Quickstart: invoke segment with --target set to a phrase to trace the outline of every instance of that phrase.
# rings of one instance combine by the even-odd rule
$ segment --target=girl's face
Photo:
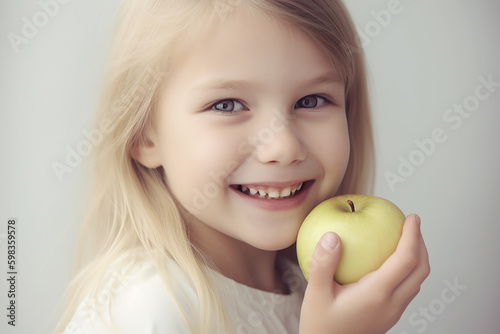
[[[262,250],[279,250],[287,247],[295,241],[301,222],[312,208],[335,193],[345,173],[349,156],[349,142],[344,99],[344,85],[326,56],[307,35],[295,28],[263,15],[252,15],[236,8],[177,62],[161,95],[156,121],[150,134],[157,160],[164,168],[171,191],[180,203],[190,214],[187,219],[191,230],[204,245],[246,244]]]

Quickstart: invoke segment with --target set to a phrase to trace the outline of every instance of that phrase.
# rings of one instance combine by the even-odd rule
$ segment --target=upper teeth
[[[241,186],[241,191],[247,194],[254,195],[261,198],[271,198],[275,199],[287,197],[293,195],[299,191],[304,183],[300,183],[300,184],[290,187],[285,188],[281,190],[270,188],[266,190],[253,188],[250,186]]]

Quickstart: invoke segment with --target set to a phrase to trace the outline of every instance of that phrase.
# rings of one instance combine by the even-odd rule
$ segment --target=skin
[[[133,157],[149,168],[163,166],[171,191],[183,208],[192,243],[211,258],[222,274],[248,286],[267,291],[287,291],[275,266],[276,252],[293,244],[302,221],[315,205],[334,195],[344,176],[349,157],[349,142],[344,99],[344,83],[339,79],[327,57],[307,36],[297,29],[262,14],[256,16],[238,8],[230,14],[177,61],[162,91],[155,122],[147,134],[150,144],[139,147]],[[322,333],[315,326],[315,317],[334,309],[315,302],[320,290],[332,285],[335,263],[340,247],[329,252],[328,263],[311,273],[301,323],[301,332]],[[265,190],[286,188],[307,180],[299,200],[254,200],[236,190],[238,185],[246,185]],[[346,299],[353,305],[361,305],[363,298],[355,300],[353,295]],[[331,293],[325,303],[336,303],[336,293]],[[341,321],[354,321],[351,313]],[[322,330],[335,328],[326,323]],[[378,289],[374,282],[370,287]]]
[[[281,288],[282,284],[275,269],[276,252],[293,244],[302,221],[313,207],[334,194],[344,176],[349,156],[349,142],[344,99],[344,83],[340,81],[327,57],[300,31],[275,20],[238,11],[226,19],[187,53],[172,71],[162,92],[155,126],[151,129],[149,137],[155,146],[143,150],[143,161],[150,167],[163,166],[172,192],[186,210],[192,242],[210,256],[222,273],[244,284],[269,291]],[[234,185],[252,185],[256,188],[271,188],[281,189],[307,180],[313,182],[300,205],[284,209],[262,207],[243,198],[235,192]],[[225,105],[216,105],[224,100],[235,105],[232,112],[216,110]],[[307,101],[316,108],[306,108]]]
[[[330,232],[325,234],[317,245],[310,268],[309,282],[304,299],[301,312],[300,333],[330,334],[339,333],[366,334],[383,334],[395,325],[408,305],[419,292],[421,284],[429,275],[430,269],[427,251],[420,230],[420,219],[416,214],[408,216],[404,224],[402,236],[396,250],[379,269],[363,277],[356,283],[341,286],[332,279],[340,259],[341,253],[341,247],[340,238],[334,233]]]

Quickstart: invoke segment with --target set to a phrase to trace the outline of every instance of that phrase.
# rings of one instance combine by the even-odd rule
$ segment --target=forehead
[[[224,19],[214,16],[210,25],[206,26],[204,30],[192,36],[189,43],[185,41],[185,47],[182,52],[177,54],[174,64],[170,72],[172,77],[178,77],[203,80],[203,77],[217,76],[231,78],[260,81],[264,80],[269,84],[280,84],[285,81],[297,79],[303,77],[320,76],[327,72],[331,74],[335,72],[335,67],[321,47],[307,34],[296,27],[275,17],[265,14],[260,11],[241,6],[227,14]]]

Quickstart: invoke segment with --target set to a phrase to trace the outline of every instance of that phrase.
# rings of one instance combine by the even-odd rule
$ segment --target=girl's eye
[[[216,103],[211,106],[211,109],[225,113],[232,113],[238,111],[243,110],[246,108],[238,101],[233,99],[229,99],[227,100],[223,100]]]
[[[302,98],[295,104],[295,108],[315,108],[319,107],[323,105],[327,102],[326,98],[316,95],[309,95],[307,96]]]

